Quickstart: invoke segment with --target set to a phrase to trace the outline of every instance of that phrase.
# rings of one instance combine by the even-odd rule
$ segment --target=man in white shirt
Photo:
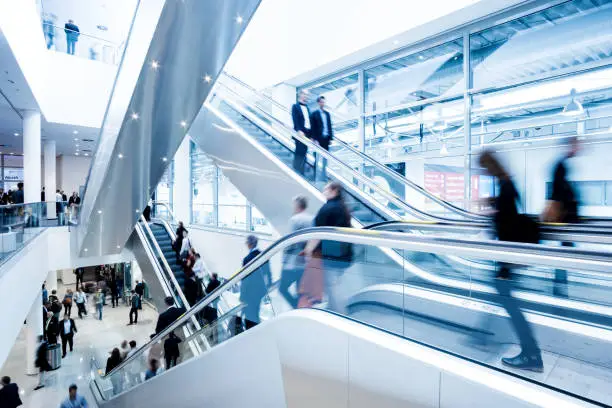
[[[292,106],[292,116],[294,128],[298,136],[311,138],[311,133],[310,112],[307,105],[308,99],[308,95],[303,89],[299,94],[297,103]],[[304,175],[304,168],[306,160],[307,146],[303,143],[294,137],[295,143],[295,149],[293,165],[294,168],[299,174]]]
[[[202,281],[205,277],[205,273],[203,261],[202,261],[199,253],[195,253],[195,262],[192,268],[193,273],[194,273],[198,280]]]

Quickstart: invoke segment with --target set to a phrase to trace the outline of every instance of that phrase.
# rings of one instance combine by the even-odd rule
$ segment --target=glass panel
[[[556,73],[560,73],[569,68],[573,70],[606,60],[610,57],[608,44],[612,29],[609,22],[612,17],[611,1],[607,0],[590,1],[586,0],[566,1],[558,5],[508,22],[485,30],[470,36],[471,59],[473,70],[473,86],[477,89],[527,81]]]
[[[327,108],[335,114],[336,121],[341,122],[358,117],[360,112],[359,106],[358,89],[358,74],[355,73],[346,77],[334,80],[321,85],[316,85],[305,89],[310,93],[310,97],[311,109],[317,109],[316,99],[320,96],[325,96]]]
[[[607,341],[602,336],[610,328],[600,314],[584,312],[592,307],[612,306],[607,288],[612,281],[605,273],[600,273],[590,253],[584,253],[580,263],[572,263],[572,255],[549,249],[563,258],[561,263],[550,254],[534,259],[532,250],[522,252],[520,246],[511,244],[501,248],[488,247],[472,259],[461,258],[463,245],[474,241],[441,242],[437,247],[416,245],[417,250],[406,249],[415,238],[394,234],[386,236],[388,247],[349,244],[332,240],[302,242],[272,252],[259,267],[240,281],[221,286],[215,294],[215,301],[204,307],[196,306],[197,324],[187,316],[175,330],[145,347],[148,362],[136,357],[108,378],[97,382],[109,381],[105,395],[109,397],[174,367],[259,324],[295,308],[315,308],[332,312],[513,374],[608,404],[612,402],[607,390],[608,382],[600,380],[609,376],[612,372],[601,359],[601,352],[606,349]],[[533,376],[530,371],[513,368],[502,363],[502,358],[513,357],[521,351],[529,358],[530,370],[545,370],[549,374]],[[517,253],[521,264],[493,261],[498,258],[508,262],[507,252]],[[565,299],[568,294],[579,303],[557,301],[557,297]],[[583,384],[592,384],[587,395]],[[571,375],[573,381],[567,382],[565,375]],[[586,341],[591,347],[578,347]],[[567,270],[558,270],[564,264]],[[594,388],[603,392],[594,394]]]
[[[463,70],[463,39],[458,39],[439,46],[402,57],[365,71],[365,108],[368,113],[386,109],[399,105],[412,103],[435,97],[458,94],[464,91]]]
[[[256,207],[252,206],[251,209],[251,218],[252,216],[251,224],[252,230],[259,233],[270,234],[274,233],[272,226],[268,223],[267,219],[263,216]]]
[[[216,207],[212,204],[200,204],[194,203],[192,210],[192,223],[198,225],[202,225],[215,227],[217,226],[216,217]]]
[[[248,231],[247,220],[247,210],[248,206],[244,205],[218,205],[218,228],[224,228],[235,229],[244,231]]]

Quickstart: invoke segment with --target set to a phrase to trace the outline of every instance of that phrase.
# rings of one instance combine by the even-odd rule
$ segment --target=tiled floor
[[[145,304],[137,325],[127,326],[129,319],[129,308],[121,304],[116,308],[110,307],[110,297],[103,313],[103,321],[94,318],[93,302],[89,299],[88,314],[82,320],[78,318],[75,306],[72,311],[72,316],[75,321],[78,331],[74,341],[74,352],[70,353],[63,359],[61,368],[48,374],[45,388],[36,391],[32,389],[37,385],[38,377],[26,375],[25,354],[25,334],[22,330],[6,362],[0,371],[1,376],[8,375],[18,384],[22,393],[22,398],[25,408],[51,408],[58,407],[62,400],[66,398],[69,385],[75,383],[91,405],[95,407],[95,402],[89,390],[89,380],[92,364],[92,358],[96,359],[103,370],[110,351],[124,340],[135,340],[139,346],[149,340],[149,335],[154,332],[155,324],[157,320],[157,312]],[[63,294],[64,288],[59,284],[58,293]]]

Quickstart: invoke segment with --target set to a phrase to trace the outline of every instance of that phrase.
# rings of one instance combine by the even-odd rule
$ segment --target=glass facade
[[[340,74],[302,86],[317,96],[343,92],[351,97],[357,117],[352,116],[345,121],[335,119],[336,135],[385,163],[406,163],[406,176],[436,194],[440,189],[426,168],[429,164],[446,166],[444,173],[458,174],[455,183],[463,182],[464,202],[478,206],[477,200],[490,193],[490,180],[483,181],[477,162],[479,153],[485,148],[497,151],[514,175],[527,211],[536,213],[544,209],[546,185],[552,178],[551,167],[564,152],[568,137],[581,137],[586,148],[572,163],[572,178],[580,182],[597,181],[602,191],[601,197],[591,184],[578,183],[586,204],[606,201],[607,181],[612,182],[612,172],[605,158],[612,152],[612,24],[612,0],[574,0],[561,2],[534,3],[531,10],[506,18],[494,17],[491,24],[481,21],[373,60]],[[601,174],[591,174],[588,170],[596,161],[600,169],[607,169],[608,179],[602,181]],[[585,215],[612,216],[608,213],[587,208]],[[456,184],[450,200],[454,202],[459,189]],[[338,103],[328,105],[333,112]]]
[[[263,216],[240,192],[211,160],[192,141],[190,149],[191,167],[192,216],[191,223],[193,224],[242,231],[265,233],[269,234],[273,232],[271,227]]]

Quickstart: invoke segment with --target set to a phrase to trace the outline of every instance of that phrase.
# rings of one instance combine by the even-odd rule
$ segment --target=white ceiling
[[[82,33],[109,41],[116,44],[122,43],[127,37],[136,6],[138,0],[38,0],[41,4],[42,12],[51,14],[55,16],[55,25],[62,27],[71,18],[79,28]],[[106,31],[99,29],[98,26],[103,26],[107,28]]]
[[[485,0],[434,0],[426,1],[392,0],[263,0],[227,65],[226,70],[256,88],[264,88],[284,81],[375,44],[454,12]]]

